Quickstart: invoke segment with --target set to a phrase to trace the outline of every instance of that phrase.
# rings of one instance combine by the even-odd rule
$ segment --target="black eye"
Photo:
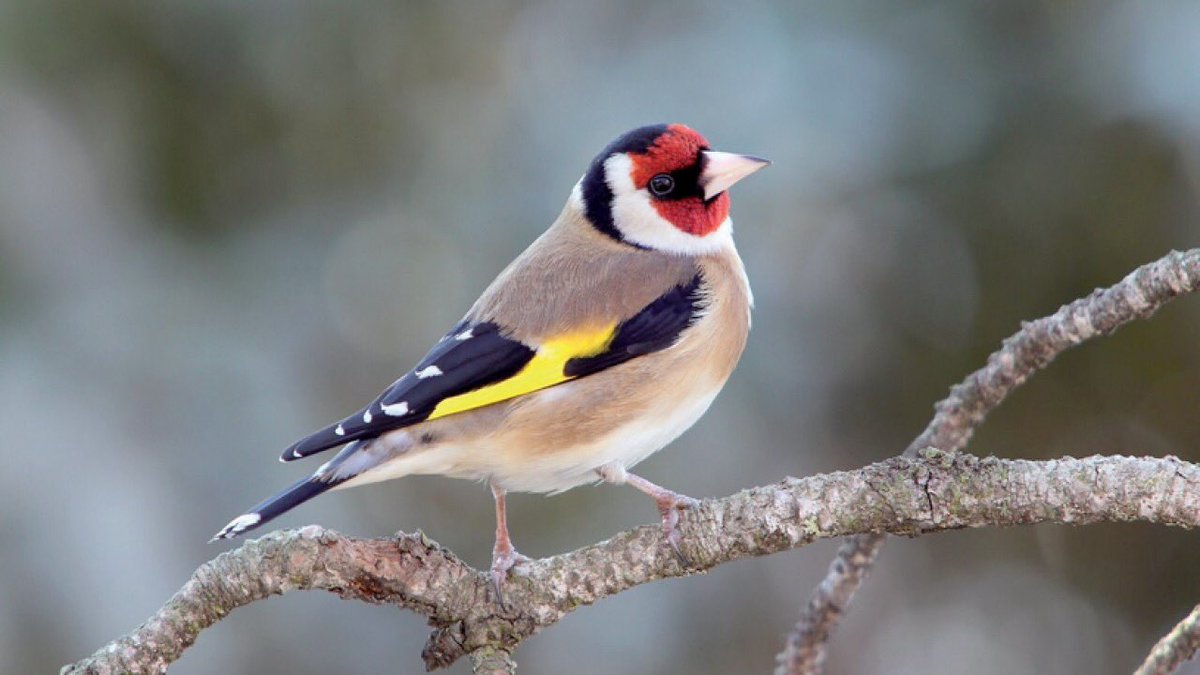
[[[652,194],[660,197],[668,194],[675,188],[675,181],[669,174],[658,174],[649,180],[649,188]]]

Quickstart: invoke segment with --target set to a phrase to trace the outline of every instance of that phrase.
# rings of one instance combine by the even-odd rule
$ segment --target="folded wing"
[[[507,337],[496,323],[464,321],[444,336],[413,370],[401,377],[364,409],[301,440],[285,450],[280,459],[288,461],[308,456],[355,440],[373,438],[394,429],[486,406],[604,370],[639,356],[673,346],[681,332],[695,320],[705,305],[702,275],[698,273],[688,283],[675,286],[633,316],[619,323],[581,328],[532,345]]]

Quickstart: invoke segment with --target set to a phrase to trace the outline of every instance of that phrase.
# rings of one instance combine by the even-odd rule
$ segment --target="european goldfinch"
[[[282,453],[285,462],[346,445],[311,475],[231,521],[213,539],[233,538],[256,528],[324,491],[417,474],[435,474],[489,482],[495,500],[497,529],[491,569],[497,588],[520,557],[510,542],[504,513],[507,491],[554,493],[597,480],[629,484],[655,499],[667,541],[678,554],[677,511],[696,502],[630,473],[628,469],[677,438],[706,411],[732,372],[744,348],[750,326],[751,290],[732,238],[729,187],[770,162],[750,156],[713,151],[703,136],[682,124],[639,127],[617,138],[590,163],[554,224],[494,280],[468,312],[419,363],[361,410],[300,440]]]

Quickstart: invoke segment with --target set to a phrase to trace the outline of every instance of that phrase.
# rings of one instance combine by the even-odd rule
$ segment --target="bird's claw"
[[[693,566],[690,558],[683,553],[679,545],[680,537],[677,527],[679,519],[679,511],[698,507],[701,503],[693,498],[664,490],[663,494],[655,495],[655,502],[662,518],[662,528],[665,539],[680,565],[685,568],[689,568]]]
[[[531,558],[521,554],[510,547],[505,550],[494,550],[490,572],[497,599],[500,605],[506,605],[503,593],[503,585],[510,569],[519,564],[530,562]]]
[[[701,501],[675,492],[628,472],[621,464],[610,463],[595,469],[604,481],[626,483],[654,499],[656,505],[662,519],[662,529],[665,539],[681,566],[685,568],[693,567],[693,563],[680,549],[680,538],[677,530],[679,510],[700,507]]]

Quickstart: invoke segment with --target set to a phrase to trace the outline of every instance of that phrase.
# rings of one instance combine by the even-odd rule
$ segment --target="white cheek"
[[[585,212],[585,206],[582,194],[582,183],[585,177],[581,177],[574,186],[569,196],[568,202],[572,207],[572,208],[581,213]]]
[[[628,241],[654,250],[689,255],[701,255],[713,253],[732,245],[732,227],[730,219],[726,218],[716,230],[704,236],[691,235],[680,230],[660,215],[653,205],[649,194],[644,190],[636,189],[631,178],[632,162],[626,154],[617,154],[605,161],[605,172],[613,197],[611,208],[615,226]]]

